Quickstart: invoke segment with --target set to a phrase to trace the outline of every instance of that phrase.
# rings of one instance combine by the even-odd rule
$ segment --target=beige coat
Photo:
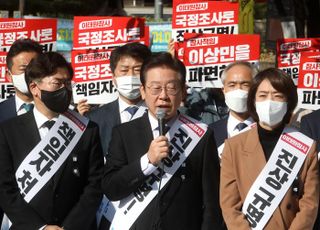
[[[250,230],[249,223],[241,211],[242,205],[251,186],[264,167],[266,162],[262,147],[259,141],[257,127],[255,127],[250,130],[225,141],[225,146],[222,156],[220,190],[220,203],[225,221],[229,230]],[[299,195],[293,194],[291,186],[282,201],[269,220],[264,229],[273,230],[281,230],[290,229],[309,230],[313,227],[317,214],[319,199],[319,178],[317,156],[315,149],[314,143],[299,173]]]

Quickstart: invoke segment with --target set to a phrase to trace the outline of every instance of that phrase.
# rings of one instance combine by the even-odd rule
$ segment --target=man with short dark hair
[[[220,172],[219,163],[212,130],[208,130],[206,125],[184,115],[178,113],[179,105],[186,95],[185,80],[185,67],[179,60],[174,58],[168,53],[156,53],[146,60],[141,68],[141,94],[148,108],[148,112],[141,117],[129,122],[117,126],[113,129],[109,152],[107,156],[102,187],[106,196],[113,201],[120,200],[120,205],[116,208],[116,212],[112,222],[111,228],[120,229],[161,229],[165,230],[178,229],[190,230],[209,229],[223,229],[223,222],[219,205],[219,180]],[[163,128],[158,120],[160,117],[168,126]],[[167,134],[159,132],[170,129]]]
[[[240,61],[229,64],[223,72],[221,79],[223,86],[223,92],[225,97],[225,101],[229,109],[229,116],[225,118],[213,123],[208,126],[214,130],[216,143],[219,149],[218,151],[220,156],[223,149],[223,144],[226,139],[233,136],[238,134],[240,132],[245,128],[249,126],[253,123],[253,119],[249,115],[247,111],[247,100],[248,92],[250,88],[252,81],[257,71],[249,62]]]
[[[30,39],[19,39],[14,42],[10,48],[9,52],[7,54],[6,61],[7,69],[6,76],[9,81],[12,82],[15,90],[15,95],[5,100],[0,103],[0,123],[6,120],[21,114],[25,113],[33,108],[32,97],[29,92],[27,86],[25,82],[24,72],[26,67],[33,58],[42,52],[42,46],[37,42]],[[0,225],[1,225],[3,213],[0,209]]]
[[[33,58],[42,53],[42,46],[37,42],[30,39],[21,39],[14,42],[10,48],[6,58],[6,62],[8,70],[6,74],[7,78],[12,82],[15,89],[15,96],[8,99],[0,103],[0,122],[4,121],[8,119],[24,113],[31,109],[33,106],[32,101],[32,97],[29,92],[27,86],[25,82],[24,72],[26,67]]]
[[[98,124],[99,128],[101,142],[102,144],[103,154],[106,155],[108,151],[109,142],[111,137],[112,128],[117,125],[128,121],[140,116],[144,113],[146,108],[143,101],[141,100],[140,89],[140,70],[143,62],[151,56],[151,52],[147,46],[139,43],[131,43],[115,48],[111,53],[110,62],[110,66],[113,77],[113,82],[117,89],[120,97],[116,100],[91,111],[86,114],[88,118]]]
[[[11,229],[30,230],[40,229],[49,230],[75,229],[92,230],[97,228],[95,215],[103,195],[100,190],[103,161],[97,126],[75,112],[68,110],[71,98],[71,81],[74,73],[71,66],[62,55],[55,52],[41,53],[31,61],[26,69],[26,81],[33,98],[35,106],[33,110],[4,122],[0,126],[0,205],[12,223]]]

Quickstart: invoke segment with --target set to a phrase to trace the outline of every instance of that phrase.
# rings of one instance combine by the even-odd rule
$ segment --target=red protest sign
[[[112,48],[123,45],[129,42],[140,42],[144,44],[149,45],[149,34],[146,30],[144,18],[124,17],[114,17],[88,16],[86,17],[74,17],[74,33],[73,48],[76,49],[89,49],[87,48],[96,49],[96,48],[103,49],[101,48],[107,49]]]
[[[186,33],[184,37],[184,56],[183,56],[187,71],[187,85],[191,87],[205,87],[216,88],[223,87],[220,78],[223,71],[228,64],[237,61],[246,61],[254,63],[258,62],[260,54],[260,35],[235,35],[213,34],[198,34]]]
[[[81,99],[86,98],[90,104],[104,104],[112,101],[117,98],[118,94],[115,92],[115,88],[112,82],[112,74],[110,68],[110,60],[111,50],[73,50],[72,53],[72,65],[74,70],[73,87],[73,94],[74,102],[77,103]]]
[[[7,78],[6,77],[6,58],[7,52],[0,52],[0,83],[7,83],[9,82]]]
[[[320,51],[320,38],[290,38],[288,39],[279,39],[277,42],[277,64],[278,68],[284,70],[288,75],[292,77],[293,80],[296,85],[298,84],[299,69],[301,52],[310,51]]]
[[[24,38],[29,38],[33,40],[37,41],[44,46],[44,51],[56,51],[56,46],[57,24],[57,19],[24,19],[4,18],[0,18],[0,51],[8,51],[10,48],[13,42],[19,39]]]
[[[300,58],[299,74],[298,87],[298,107],[306,109],[315,110],[320,108],[320,52],[302,52]]]
[[[173,5],[172,35],[175,42],[176,42],[175,47],[176,52],[179,58],[182,58],[183,52],[182,45],[178,43],[183,41],[184,33],[204,33],[227,34],[238,34],[238,26],[239,4],[235,3],[215,1],[183,0],[173,0]]]
[[[6,76],[6,58],[7,52],[0,52],[0,102],[14,95],[15,93],[14,87],[13,86]]]

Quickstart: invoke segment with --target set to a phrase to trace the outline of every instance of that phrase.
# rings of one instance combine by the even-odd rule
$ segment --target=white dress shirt
[[[17,115],[21,115],[27,112],[23,106],[23,105],[25,102],[17,96],[15,94],[14,98],[15,96],[16,109]],[[32,103],[31,101],[30,103]]]
[[[124,123],[130,121],[132,117],[130,113],[126,110],[127,108],[133,106],[133,105],[127,103],[119,97],[119,101],[118,99],[119,105],[119,111],[120,115],[121,123]],[[138,102],[135,106],[137,106],[139,108],[143,103],[143,101]]]
[[[49,130],[45,125],[44,127],[44,123],[48,121],[49,119],[38,110],[36,109],[38,108],[34,107],[33,111],[37,127],[38,128],[41,139],[43,139],[49,131]],[[57,121],[57,117],[55,118],[54,118],[51,120]]]
[[[227,123],[227,128],[228,138],[237,135],[240,131],[235,127],[240,123],[244,123],[248,125],[248,126],[255,122],[253,120],[250,116],[247,120],[241,121],[236,118],[230,113],[229,114],[229,115]]]

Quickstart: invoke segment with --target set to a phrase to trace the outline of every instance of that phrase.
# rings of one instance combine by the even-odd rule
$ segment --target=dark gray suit
[[[214,134],[214,136],[216,143],[217,147],[218,147],[224,143],[224,142],[228,137],[227,127],[228,117],[227,117],[213,123],[209,125],[209,128],[213,130]]]
[[[6,100],[2,101],[0,104],[0,122],[2,122],[9,119],[14,117],[17,116],[16,108],[15,97],[14,95]]]
[[[0,123],[4,121],[17,116],[16,108],[15,97],[16,96],[13,96],[5,100],[0,103]],[[3,212],[0,208],[0,224],[1,224],[3,217]]]
[[[111,102],[100,107],[88,113],[87,116],[89,119],[98,124],[100,137],[103,153],[105,156],[108,151],[109,143],[111,139],[112,128],[117,125],[121,124],[121,120],[119,110],[119,104],[118,100],[114,100],[116,101]]]
[[[102,196],[100,187],[103,161],[97,126],[93,123],[89,122],[88,126],[81,138],[65,162],[56,173],[45,185],[31,201],[27,204],[20,194],[15,176],[15,172],[29,152],[37,145],[40,140],[39,132],[32,111],[3,122],[0,126],[0,205],[13,223],[11,229],[20,230],[35,230],[46,224],[53,224],[66,227],[64,229],[76,230],[80,229],[87,230],[91,230],[96,228],[95,214],[101,200]],[[78,169],[78,173],[75,173],[74,169]]]
[[[220,170],[217,149],[214,141],[213,132],[209,129],[191,153],[185,162],[186,167],[180,167],[167,184],[141,214],[131,228],[138,230],[151,230],[156,225],[160,229],[164,230],[179,229],[188,230],[223,229],[223,221],[219,204],[219,190]],[[111,200],[118,200],[126,197],[137,190],[144,182],[148,177],[143,174],[140,164],[140,157],[146,153],[153,138],[150,122],[147,113],[141,117],[115,127],[112,133],[112,137],[109,150],[107,157],[102,185],[103,190],[106,196]]]

